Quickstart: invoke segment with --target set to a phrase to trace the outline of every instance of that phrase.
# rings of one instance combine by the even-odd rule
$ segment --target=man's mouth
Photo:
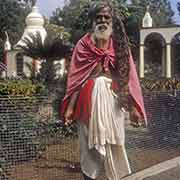
[[[98,30],[103,32],[104,31],[108,29],[106,25],[102,24],[103,25],[98,25]]]

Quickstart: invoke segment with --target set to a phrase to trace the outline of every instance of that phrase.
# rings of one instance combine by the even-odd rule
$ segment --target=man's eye
[[[101,15],[99,15],[95,17],[97,18],[95,19],[100,19],[104,16]]]
[[[105,19],[108,20],[112,17],[109,16],[104,16]]]
[[[112,17],[111,16],[105,15],[98,15],[97,14],[96,19],[100,19],[104,18],[104,19],[108,20]]]

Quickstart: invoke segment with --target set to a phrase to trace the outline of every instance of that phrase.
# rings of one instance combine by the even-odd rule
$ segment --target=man
[[[146,118],[141,91],[135,68],[128,45],[128,40],[126,36],[122,22],[113,10],[107,1],[102,1],[96,4],[89,14],[92,21],[92,32],[88,33],[80,39],[75,48],[73,54],[68,76],[67,89],[62,110],[66,125],[70,124],[76,120],[79,126],[80,152],[80,161],[83,174],[85,180],[95,179],[101,175],[104,172],[109,180],[119,180],[130,173],[131,171],[124,144],[125,137],[124,126],[124,120],[127,115],[127,110],[131,110],[133,116],[136,124],[141,116],[145,121]]]

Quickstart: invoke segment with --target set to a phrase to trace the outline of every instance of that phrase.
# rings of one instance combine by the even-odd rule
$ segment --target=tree
[[[180,2],[177,2],[177,9],[179,13],[180,16]]]
[[[88,0],[70,0],[68,4],[63,7],[63,8],[64,9],[58,8],[54,11],[52,16],[50,19],[51,23],[52,23],[63,26],[70,32],[71,36],[71,41],[74,43],[76,43],[83,34],[84,34],[91,28],[90,25],[88,17],[88,13],[90,6],[90,1]],[[125,5],[127,0],[115,0],[116,5],[119,5],[119,9],[123,11],[122,12],[126,14],[128,12],[127,11],[124,5]],[[91,3],[93,3],[101,0],[92,0]]]
[[[30,7],[29,4],[24,4],[23,1],[17,0],[1,0],[0,3],[0,26],[0,60],[2,60],[3,56],[3,47],[5,39],[5,31],[7,31],[9,35],[11,43],[14,44],[19,40],[23,32],[25,25],[25,18],[29,12],[30,11]],[[30,0],[26,0],[26,2],[30,3],[32,1]]]
[[[54,60],[60,60],[66,56],[67,54],[71,53],[71,47],[69,43],[68,38],[70,37],[68,33],[64,31],[64,28],[56,25],[50,24],[46,24],[47,35],[44,41],[43,41],[41,36],[40,33],[35,34],[37,35],[31,34],[30,33],[28,38],[27,36],[23,41],[24,45],[20,45],[18,46],[22,49],[22,53],[27,56],[31,57],[34,59],[39,59],[42,61],[41,66],[39,77],[41,82],[43,82],[47,87],[50,91],[53,90],[54,86],[56,83],[55,76],[56,78],[56,67],[54,64]],[[33,76],[33,71],[32,74]]]
[[[153,21],[155,26],[161,25],[172,24],[173,22],[172,17],[174,13],[171,8],[169,0],[158,0],[160,1],[152,0],[130,0],[132,1],[124,0],[114,0],[113,2],[115,3],[118,8],[120,14],[121,12],[124,17],[124,21],[126,28],[126,30],[129,36],[132,43],[133,44],[138,45],[139,41],[139,27],[140,29],[142,23],[142,19],[144,16],[146,9],[147,6],[150,5],[150,11],[153,17]],[[68,4],[63,7],[63,9],[59,8],[58,8],[54,11],[52,16],[50,19],[51,22],[55,24],[64,26],[71,35],[71,42],[76,43],[83,34],[85,34],[89,28],[88,14],[89,8],[90,7],[89,0],[70,0]],[[97,0],[93,0],[95,1],[90,1],[92,2],[99,1]]]
[[[86,26],[87,24],[87,14],[86,10],[88,7],[88,0],[71,0],[69,4],[68,5],[63,7],[63,9],[59,8],[58,8],[53,12],[53,16],[50,18],[50,22],[61,26],[64,26],[67,30],[72,35],[71,40],[72,42],[76,42],[79,38],[79,37],[83,35],[85,31],[88,27]]]
[[[159,1],[153,0],[131,0],[131,3],[129,4],[133,5],[131,6],[136,8],[134,9],[135,8],[130,9],[132,13],[132,14],[136,19],[140,26],[142,19],[145,13],[147,5],[148,6],[150,7],[150,12],[153,19],[154,25],[155,26],[165,25],[172,24],[174,23],[173,18],[174,12],[171,7],[170,1],[168,0],[157,0]],[[137,8],[139,9],[137,12]]]
[[[36,4],[37,0],[17,0],[17,2],[21,5],[25,6],[25,7],[29,6],[30,7],[34,6]]]

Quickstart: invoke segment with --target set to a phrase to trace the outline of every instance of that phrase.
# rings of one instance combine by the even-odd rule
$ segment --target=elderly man
[[[79,128],[80,150],[80,161],[83,174],[85,180],[96,179],[104,172],[109,180],[119,180],[130,173],[131,171],[125,148],[125,139],[124,120],[127,114],[130,109],[136,123],[140,118],[146,120],[146,118],[141,91],[134,63],[133,62],[128,45],[128,40],[121,20],[116,14],[107,1],[101,1],[94,6],[89,14],[92,21],[92,30],[79,40],[74,50],[68,76],[66,96],[65,96],[62,110],[65,121],[67,125],[76,120],[78,123]]]

